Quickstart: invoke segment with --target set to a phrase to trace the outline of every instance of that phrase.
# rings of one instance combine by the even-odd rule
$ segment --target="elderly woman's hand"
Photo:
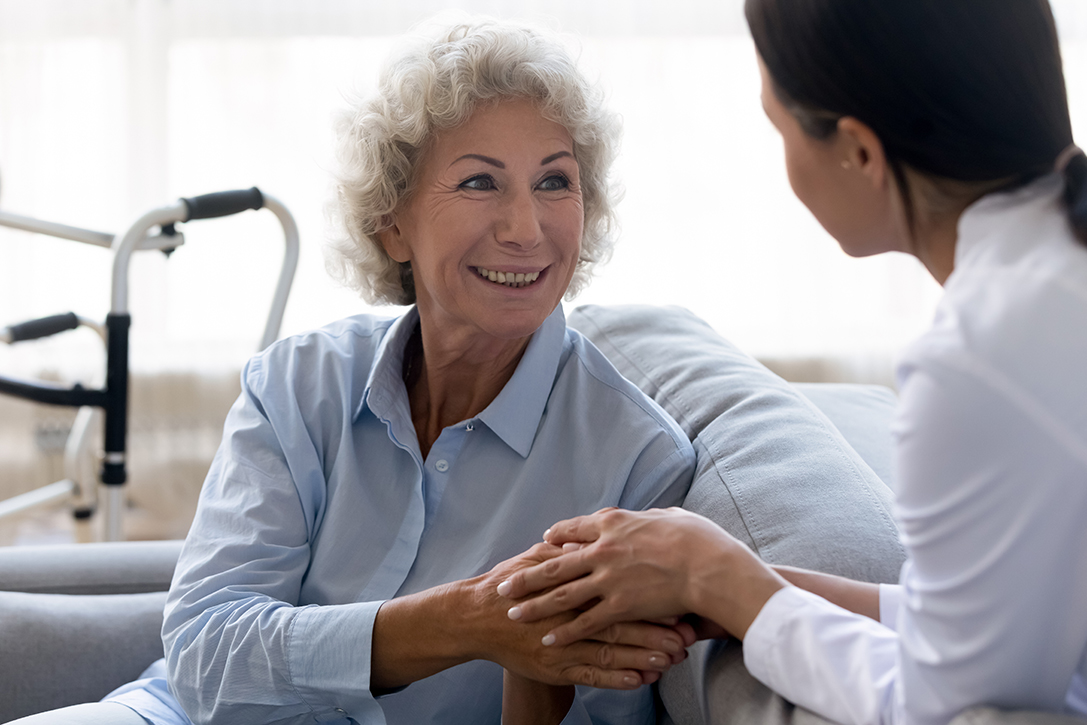
[[[748,549],[707,518],[676,508],[634,512],[611,508],[555,524],[545,535],[548,544],[567,548],[565,553],[512,573],[498,588],[499,593],[518,602],[508,610],[510,619],[535,625],[564,612],[583,611],[549,630],[542,642],[559,647],[588,638],[620,622],[655,620],[694,614],[717,625],[740,639],[768,598],[787,583]]]
[[[497,593],[498,584],[527,569],[553,559],[563,553],[561,547],[543,543],[518,556],[497,565],[475,583],[474,590],[480,598],[476,605],[480,611],[495,613],[479,622],[488,628],[482,634],[489,647],[483,658],[497,662],[509,671],[526,678],[552,685],[580,684],[613,689],[633,689],[656,681],[662,672],[686,658],[685,647],[695,641],[691,628],[644,622],[620,622],[600,629],[588,637],[556,647],[543,645],[542,639],[547,632],[574,619],[575,612],[563,612],[541,619],[526,627],[507,618],[508,601]]]
[[[586,685],[616,689],[632,689],[656,681],[662,672],[685,658],[685,647],[695,641],[690,628],[640,622],[625,622],[599,628],[588,637],[551,647],[541,642],[548,631],[572,621],[575,612],[564,612],[541,618],[527,626],[508,618],[509,600],[497,593],[499,584],[525,569],[540,565],[562,554],[562,548],[542,542],[522,554],[500,563],[482,575],[386,601],[379,610],[374,627],[370,685],[375,692],[403,686],[463,662],[480,659],[496,662],[516,675],[550,685]]]

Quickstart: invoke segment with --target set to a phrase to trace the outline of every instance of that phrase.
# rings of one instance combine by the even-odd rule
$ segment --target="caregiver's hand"
[[[742,639],[754,618],[771,595],[788,583],[742,544],[707,518],[678,508],[655,509],[639,512],[611,508],[557,523],[544,535],[548,544],[567,547],[566,553],[512,573],[497,590],[510,599],[524,599],[508,610],[511,620],[535,624],[559,613],[582,609],[575,618],[552,627],[543,640],[558,647],[588,638],[616,623],[643,620],[663,620],[692,613],[717,624],[730,634]]]
[[[622,622],[600,629],[590,637],[558,647],[543,646],[542,638],[548,631],[573,619],[575,613],[565,612],[542,618],[525,628],[507,617],[508,601],[497,594],[497,585],[520,571],[547,561],[561,553],[561,548],[544,543],[535,546],[527,552],[497,565],[472,584],[475,591],[482,599],[478,606],[495,614],[479,621],[487,628],[479,633],[489,647],[482,657],[497,662],[510,671],[539,682],[556,685],[581,684],[614,689],[631,689],[657,681],[662,672],[686,658],[685,648],[694,638],[668,626],[641,622]]]

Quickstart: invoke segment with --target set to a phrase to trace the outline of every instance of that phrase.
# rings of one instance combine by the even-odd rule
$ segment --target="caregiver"
[[[526,623],[582,605],[589,607],[575,620],[549,632],[544,641],[559,647],[618,621],[694,613],[708,629],[742,638],[749,672],[786,698],[837,722],[942,724],[975,704],[1087,714],[1087,156],[1074,145],[1054,21],[1046,0],[746,0],[746,14],[759,56],[764,110],[783,138],[788,176],[795,193],[847,252],[855,257],[895,251],[913,254],[945,289],[933,327],[904,354],[899,370],[901,405],[894,431],[897,445],[897,516],[908,556],[899,585],[871,585],[799,570],[771,568],[710,521],[680,510],[633,513],[612,510],[558,523],[546,535],[547,542],[566,545],[569,554],[517,573],[498,592],[516,600],[545,587],[562,586],[511,607],[510,617]]]

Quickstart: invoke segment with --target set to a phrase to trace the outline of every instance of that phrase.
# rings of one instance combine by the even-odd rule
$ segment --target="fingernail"
[[[522,609],[518,606],[514,606],[508,610],[508,615],[509,619],[513,620],[517,620],[521,619],[522,615]]]
[[[541,641],[544,646],[552,646],[556,641],[556,636],[552,634],[548,634],[543,637]]]
[[[546,541],[552,529],[548,528],[544,533],[542,538]]]
[[[666,667],[669,662],[668,658],[661,656],[656,655],[652,655],[649,659],[650,665],[655,668],[662,669]]]
[[[623,682],[626,686],[631,687],[638,687],[641,683],[640,679],[628,675],[623,678]]]
[[[568,542],[563,544],[562,548],[564,552],[568,552],[575,551],[580,549],[580,545],[572,542]]]
[[[662,644],[662,648],[667,652],[671,654],[677,654],[683,651],[682,644],[676,640],[667,637]]]
[[[512,583],[508,580],[503,582],[498,585],[497,590],[498,594],[502,596],[508,596],[512,588]]]

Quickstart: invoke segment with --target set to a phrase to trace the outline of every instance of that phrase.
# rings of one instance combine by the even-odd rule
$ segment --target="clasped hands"
[[[497,586],[497,592],[509,600],[508,617],[517,622],[534,625],[561,615],[562,619],[549,628],[540,641],[546,647],[564,647],[636,622],[669,624],[683,639],[686,647],[698,639],[735,635],[741,639],[764,601],[783,581],[754,556],[747,548],[708,519],[678,508],[633,512],[609,507],[590,515],[559,522],[544,533],[545,545],[562,550],[529,567],[519,568]],[[735,590],[752,589],[752,597]]]

